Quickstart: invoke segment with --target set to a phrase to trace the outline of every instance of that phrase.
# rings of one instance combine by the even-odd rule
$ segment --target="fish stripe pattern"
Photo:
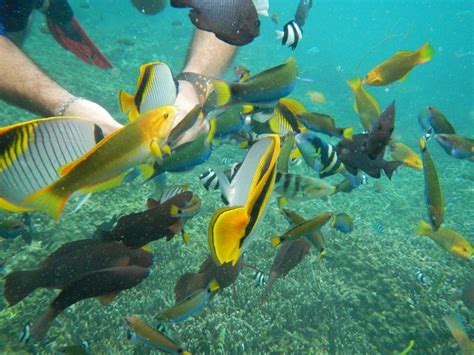
[[[97,132],[97,127],[92,123],[81,119],[64,117],[57,117],[26,122],[7,127],[0,130],[1,143],[0,148],[0,197],[17,206],[28,196],[55,181],[60,177],[58,171],[62,166],[77,159],[94,147],[103,134]]]

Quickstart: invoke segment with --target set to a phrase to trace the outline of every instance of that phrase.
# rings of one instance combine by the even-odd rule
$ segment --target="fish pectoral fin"
[[[87,194],[88,193],[93,193],[107,190],[117,186],[121,184],[126,175],[127,174],[124,173],[117,175],[110,178],[106,180],[104,180],[93,185],[88,186],[80,190],[79,191],[79,192]]]
[[[117,267],[125,267],[129,265],[130,261],[130,257],[129,256],[126,256],[119,258],[116,262],[114,266]]]
[[[163,153],[164,153],[169,156],[173,155],[172,154],[170,146],[167,144],[165,144],[161,149]]]
[[[163,155],[162,151],[157,141],[155,140],[153,140],[150,144],[150,150],[153,155],[161,161],[162,161]]]
[[[106,306],[110,304],[115,298],[119,293],[121,291],[116,291],[106,294],[105,294],[99,297],[99,302],[100,300],[101,305]]]
[[[208,234],[208,241],[212,256],[218,266],[231,261],[235,266],[240,256],[240,251],[242,243],[246,236],[245,234],[245,230],[250,220],[247,209],[241,206],[236,206],[232,207],[224,207],[216,210],[212,217],[209,227]]]

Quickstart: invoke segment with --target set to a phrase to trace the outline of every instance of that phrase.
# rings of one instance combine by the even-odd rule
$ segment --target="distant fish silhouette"
[[[378,234],[383,234],[384,232],[384,226],[378,222],[374,222],[372,225],[373,231]]]

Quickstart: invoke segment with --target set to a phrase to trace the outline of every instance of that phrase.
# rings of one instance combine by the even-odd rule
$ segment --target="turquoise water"
[[[291,206],[308,218],[327,209],[350,214],[355,220],[355,232],[345,235],[326,229],[327,257],[317,262],[315,249],[285,278],[277,280],[266,304],[260,306],[259,299],[262,289],[255,287],[250,270],[242,270],[234,291],[227,289],[197,316],[180,325],[169,327],[169,333],[193,353],[353,353],[399,353],[414,339],[413,354],[452,354],[461,352],[442,319],[457,309],[463,318],[470,339],[474,338],[473,312],[451,299],[473,275],[473,262],[459,259],[440,249],[429,239],[416,236],[414,231],[420,218],[425,218],[422,172],[401,166],[391,182],[382,176],[383,191],[377,194],[373,187],[374,180],[352,193],[336,195],[327,202],[317,200]],[[304,38],[294,53],[274,39],[275,24],[266,18],[261,19],[261,36],[239,51],[233,62],[245,66],[255,73],[282,62],[292,55],[297,59],[300,77],[313,79],[313,83],[299,82],[291,97],[301,100],[308,109],[322,111],[335,117],[340,126],[352,126],[360,132],[359,120],[353,109],[353,95],[344,80],[358,74],[363,76],[373,67],[399,50],[415,50],[429,40],[437,52],[432,61],[416,67],[406,81],[388,86],[368,88],[383,108],[396,98],[395,137],[416,150],[421,132],[417,123],[418,112],[425,106],[434,105],[447,115],[459,134],[472,138],[474,134],[474,40],[473,35],[474,11],[472,1],[316,1],[304,28]],[[156,258],[151,275],[135,289],[123,292],[113,304],[104,308],[94,300],[86,300],[72,307],[57,318],[43,343],[24,346],[17,341],[24,323],[38,317],[56,293],[50,290],[41,290],[11,309],[0,300],[0,347],[5,352],[53,352],[59,347],[88,341],[91,353],[148,353],[149,348],[127,341],[123,315],[134,314],[153,325],[158,312],[174,303],[173,286],[183,272],[196,271],[207,254],[207,228],[211,213],[221,206],[218,193],[209,193],[200,186],[197,176],[211,166],[220,164],[225,156],[233,162],[241,160],[245,152],[233,146],[223,146],[216,149],[209,162],[187,173],[168,175],[168,185],[186,183],[204,200],[200,214],[188,223],[192,243],[184,247],[179,237],[170,242],[158,241],[151,246]],[[82,64],[42,30],[42,17],[37,14],[24,49],[32,59],[52,77],[73,93],[101,104],[120,122],[127,121],[118,105],[118,92],[121,88],[133,93],[139,65],[152,61],[164,61],[178,74],[183,65],[193,29],[184,10],[168,8],[156,16],[143,16],[126,1],[91,1],[90,8],[82,8],[78,0],[71,2],[77,17],[90,36],[115,65],[115,70],[107,72]],[[65,242],[89,237],[96,225],[115,215],[144,210],[146,197],[157,193],[153,184],[132,183],[94,196],[78,214],[72,214],[71,203],[57,225],[41,214],[35,216],[36,233],[32,245],[27,245],[20,239],[1,242],[2,256],[9,260],[3,273],[31,268]],[[434,143],[429,147],[436,164],[447,203],[444,225],[455,229],[473,243],[474,188],[472,163],[452,158]],[[248,263],[268,273],[275,253],[268,240],[288,228],[272,199],[267,215],[248,249]],[[33,118],[32,114],[0,103],[1,126]],[[297,1],[272,0],[270,10],[281,15],[280,27],[292,17]],[[310,90],[322,92],[328,101],[324,106],[312,104],[305,93]],[[444,271],[447,275],[438,291],[430,296],[431,284]],[[431,281],[424,285],[418,282],[415,273],[422,270]],[[383,224],[383,233],[374,230],[373,223]],[[309,174],[309,170],[298,166],[297,172]],[[230,69],[223,77],[234,79]]]

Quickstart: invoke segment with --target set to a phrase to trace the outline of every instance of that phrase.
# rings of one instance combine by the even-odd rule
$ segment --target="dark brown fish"
[[[101,304],[105,305],[109,304],[119,292],[134,287],[144,280],[150,274],[148,269],[133,265],[134,266],[119,267],[109,268],[84,274],[79,278],[67,285],[51,303],[43,315],[35,322],[31,328],[31,337],[38,341],[43,339],[51,325],[54,318],[67,308],[72,305],[84,299],[95,297],[100,297]]]
[[[208,256],[206,260],[202,263],[198,272],[194,273],[187,273],[182,275],[177,282],[175,286],[175,294],[176,302],[179,302],[197,290],[206,288],[213,279],[217,281],[221,290],[233,284],[236,280],[242,268],[242,259],[241,257],[234,267],[231,263],[226,263],[220,266],[216,265],[211,256]]]
[[[375,122],[368,136],[367,143],[367,152],[369,157],[373,160],[377,159],[378,156],[385,151],[385,149],[391,139],[392,134],[394,129],[395,113],[395,101],[393,101],[381,114]]]
[[[283,243],[278,253],[273,262],[271,269],[269,278],[268,278],[266,287],[259,302],[264,303],[271,289],[274,282],[277,278],[285,277],[293,268],[297,266],[308,253],[310,249],[310,244],[305,237],[296,240]]]
[[[380,170],[384,170],[386,176],[390,179],[397,167],[403,164],[403,162],[395,161],[387,161],[383,159],[383,151],[375,159],[371,159],[368,154],[366,148],[366,142],[368,138],[368,134],[358,134],[353,136],[351,140],[342,139],[336,146],[336,151],[339,159],[344,165],[347,171],[351,174],[355,176],[358,170],[362,170],[370,176],[374,178],[381,178]]]
[[[171,6],[179,8],[192,8],[189,14],[192,23],[198,28],[204,31],[213,32],[219,39],[232,45],[241,46],[249,43],[261,33],[259,32],[260,24],[256,8],[251,0],[171,0]]]
[[[14,272],[7,275],[4,290],[4,294],[10,306],[12,306],[19,302],[38,288],[62,288],[85,273],[112,267],[135,265],[147,268],[152,265],[152,254],[140,249],[132,250],[119,243],[113,242],[105,242],[97,240],[88,239],[71,242],[62,246],[41,262],[36,270]]]
[[[172,206],[176,206],[179,210],[184,209],[191,203],[193,197],[193,193],[189,191],[185,191],[174,196],[162,203],[149,198],[147,203],[148,207],[147,211],[133,213],[120,217],[111,231],[101,230],[99,234],[102,240],[110,240],[119,241],[131,248],[139,248],[151,242],[166,237],[168,241],[177,233],[181,230],[183,219],[179,217],[172,217]]]

